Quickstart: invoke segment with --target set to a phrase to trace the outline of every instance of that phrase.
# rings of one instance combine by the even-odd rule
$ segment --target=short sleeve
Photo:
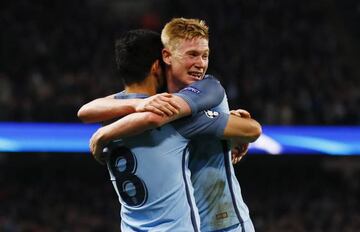
[[[225,128],[229,119],[229,114],[221,112],[208,110],[197,113],[196,115],[187,117],[173,122],[172,124],[179,133],[186,138],[191,139],[201,136],[211,136],[219,138],[223,136]]]
[[[218,80],[212,76],[208,75],[203,80],[197,81],[179,91],[176,95],[184,99],[189,105],[191,109],[192,115],[194,115],[200,111],[212,108],[220,104],[225,95],[225,91]]]

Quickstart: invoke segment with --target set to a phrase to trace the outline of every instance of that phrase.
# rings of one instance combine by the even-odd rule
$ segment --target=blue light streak
[[[250,147],[250,153],[257,154],[270,154],[274,155],[285,154],[317,154],[340,155],[360,155],[360,126],[333,126],[329,127],[321,126],[263,126],[263,135],[254,143]],[[0,125],[0,152],[58,152],[89,153],[89,140],[91,136],[97,129],[101,125],[95,124],[65,123],[25,123],[3,122]]]

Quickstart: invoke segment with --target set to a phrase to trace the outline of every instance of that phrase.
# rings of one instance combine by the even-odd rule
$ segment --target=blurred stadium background
[[[173,17],[192,17],[205,19],[210,27],[211,58],[208,72],[217,76],[226,88],[232,109],[240,107],[249,110],[258,121],[267,126],[345,126],[359,128],[360,120],[360,2],[353,0],[286,1],[274,0],[171,1],[161,0],[100,0],[48,1],[7,0],[0,3],[0,122],[24,122],[79,123],[76,113],[81,105],[95,98],[111,94],[121,89],[121,83],[115,75],[113,57],[113,39],[116,34],[139,27],[160,31],[163,25]],[[353,232],[360,231],[360,156],[345,156],[340,151],[336,156],[296,152],[273,156],[253,152],[235,166],[245,199],[248,204],[257,231],[274,232]],[[97,164],[87,152],[8,152],[1,149],[4,144],[0,142],[0,232],[35,231],[118,231],[119,219],[118,215],[119,205],[105,168]],[[355,133],[350,135],[354,141],[360,141]]]

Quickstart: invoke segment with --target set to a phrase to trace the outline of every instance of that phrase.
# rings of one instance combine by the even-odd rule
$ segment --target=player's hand
[[[245,156],[248,151],[249,145],[248,143],[244,144],[240,144],[237,146],[233,148],[232,148],[231,152],[232,158],[232,163],[235,164],[239,162],[243,157],[244,156]]]
[[[89,143],[90,150],[92,154],[96,161],[98,161],[100,164],[105,165],[105,157],[103,152],[104,146],[104,144],[101,139],[103,134],[103,132],[102,128],[99,128],[92,136]]]
[[[251,116],[249,112],[243,109],[239,109],[235,110],[231,110],[230,113],[232,115],[233,115],[244,118],[251,118]]]
[[[239,162],[247,153],[248,152],[249,144],[247,143],[245,144],[237,144],[237,146],[233,147],[231,151],[232,157],[232,163],[235,164]],[[243,109],[239,109],[235,110],[231,110],[229,114],[244,118],[251,118],[251,114],[247,111]]]
[[[142,112],[146,111],[155,113],[162,116],[171,116],[175,115],[179,113],[180,108],[175,102],[172,95],[168,93],[160,93],[162,94],[157,94],[153,96],[149,97],[145,99],[135,108],[136,112]]]

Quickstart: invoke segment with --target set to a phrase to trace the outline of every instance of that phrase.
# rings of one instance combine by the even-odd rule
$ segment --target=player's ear
[[[152,64],[151,69],[151,74],[155,76],[159,76],[161,73],[161,69],[160,65],[159,60],[157,60]]]
[[[161,66],[159,60],[157,60],[152,64],[151,69],[151,73],[153,77],[154,77],[156,81],[157,88],[159,91],[162,87],[163,89],[164,82],[165,82]]]
[[[169,49],[168,48],[164,48],[162,51],[162,57],[165,64],[170,65],[171,65],[171,53]]]

